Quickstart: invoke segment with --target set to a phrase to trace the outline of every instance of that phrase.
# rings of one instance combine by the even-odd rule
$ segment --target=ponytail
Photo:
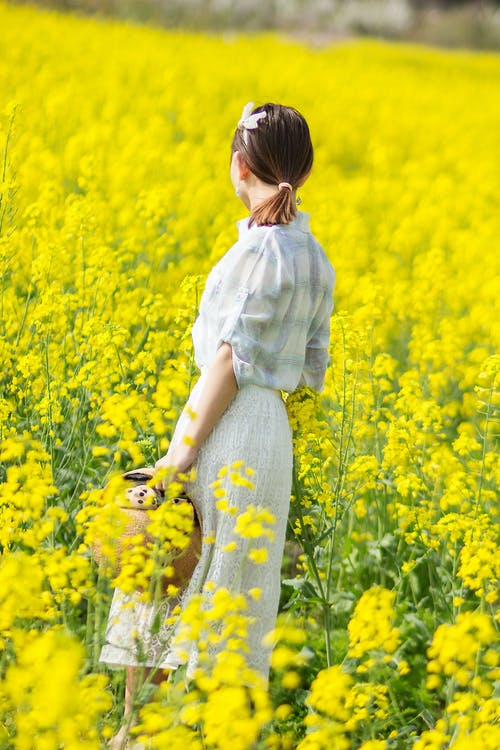
[[[278,192],[258,204],[252,211],[249,223],[249,227],[254,223],[258,225],[263,225],[286,224],[290,223],[296,214],[297,210],[292,188],[288,183],[280,183]]]

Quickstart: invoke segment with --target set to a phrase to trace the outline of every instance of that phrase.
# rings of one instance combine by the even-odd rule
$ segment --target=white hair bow
[[[259,120],[264,118],[267,116],[267,112],[263,111],[252,114],[252,110],[254,106],[254,102],[248,102],[243,109],[241,117],[238,123],[238,127],[242,127],[245,129],[256,129],[258,126]]]

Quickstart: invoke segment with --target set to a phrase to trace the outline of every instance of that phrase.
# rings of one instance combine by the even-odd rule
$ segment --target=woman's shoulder
[[[249,219],[242,219],[237,222],[239,233],[237,241],[228,254],[228,261],[235,263],[243,263],[245,258],[252,258],[267,261],[273,265],[278,264],[282,267],[295,265],[300,256],[314,256],[316,260],[315,265],[319,265],[325,281],[332,285],[335,279],[335,271],[322,246],[310,229],[310,217],[309,213],[298,211],[292,221],[287,224],[263,225],[248,225]]]
[[[310,214],[305,212],[298,212],[293,220],[288,224],[281,224],[275,225],[275,231],[273,237],[277,245],[285,250],[290,250],[293,254],[298,248],[302,248],[307,252],[318,256],[325,265],[331,267],[331,264],[322,245],[311,231],[310,224]]]
[[[238,237],[239,241],[254,243],[260,238],[273,236],[278,237],[296,232],[303,234],[310,234],[310,215],[305,212],[298,211],[289,223],[285,224],[267,224],[259,225],[251,222],[251,217],[246,217],[236,222],[238,230]]]

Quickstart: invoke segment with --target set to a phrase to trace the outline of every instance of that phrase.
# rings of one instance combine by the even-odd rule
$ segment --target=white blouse
[[[249,383],[290,392],[303,385],[322,391],[327,364],[335,272],[324,251],[309,229],[309,214],[299,211],[290,224],[248,227],[248,219],[237,221],[239,238],[209,273],[200,303],[199,313],[192,330],[195,361],[200,369],[210,366],[220,345],[225,341],[232,346],[234,371],[238,387]]]

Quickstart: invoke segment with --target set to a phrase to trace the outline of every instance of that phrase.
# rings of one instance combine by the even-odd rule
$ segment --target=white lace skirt
[[[136,595],[127,595],[119,589],[115,589],[108,619],[105,642],[99,659],[113,666],[139,665],[173,669],[187,662],[187,677],[191,676],[198,665],[198,651],[196,643],[190,643],[188,655],[179,655],[171,645],[175,624],[166,625],[165,620],[177,604],[184,608],[191,596],[200,592],[206,582],[213,582],[217,588],[223,587],[246,596],[248,605],[247,614],[252,618],[247,637],[248,652],[246,656],[248,665],[268,679],[270,648],[262,645],[262,637],[275,626],[280,594],[280,574],[290,498],[292,474],[292,452],[291,433],[284,404],[279,391],[254,385],[246,385],[241,388],[200,449],[196,465],[196,479],[185,486],[196,506],[202,520],[204,537],[213,537],[215,542],[203,543],[201,557],[187,588],[180,598],[164,599],[156,605],[139,601]],[[268,548],[267,562],[257,564],[248,557],[248,547],[233,532],[234,518],[216,508],[216,499],[210,486],[223,466],[239,460],[255,471],[251,479],[256,489],[230,485],[230,501],[241,513],[249,504],[260,505],[270,510],[275,518],[273,541],[260,539],[251,546]],[[184,409],[177,423],[169,450],[173,449],[186,432],[189,419]],[[204,380],[203,373],[192,390],[187,404],[194,412]],[[251,589],[262,589],[262,597],[257,600],[247,594]],[[234,552],[223,549],[234,540],[238,546]]]

